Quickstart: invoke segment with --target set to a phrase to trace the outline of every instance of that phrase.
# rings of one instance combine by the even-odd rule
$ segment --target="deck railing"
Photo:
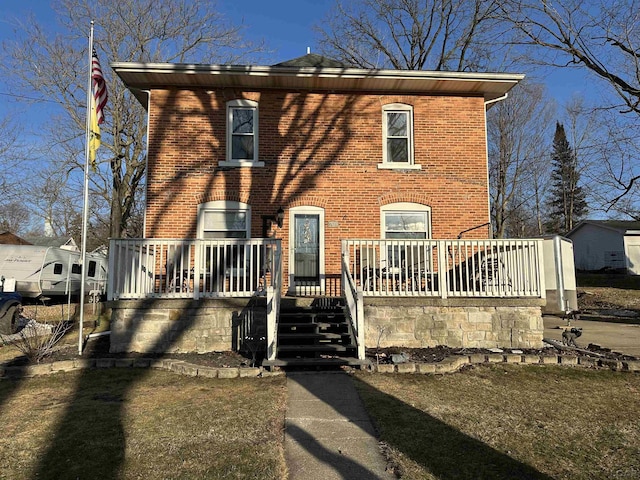
[[[349,314],[349,319],[351,323],[351,327],[355,335],[357,346],[357,351],[358,359],[365,360],[365,354],[364,310],[363,299],[363,294],[362,289],[358,288],[348,267],[347,258],[343,253],[342,260],[342,276],[343,294],[345,298],[346,304]]]
[[[544,280],[542,273],[542,240],[537,239],[517,240],[344,240],[342,246],[344,263],[357,286],[365,296],[398,296],[453,297],[545,297]]]
[[[266,356],[268,360],[275,360],[277,352],[278,339],[277,334],[282,292],[282,278],[281,251],[279,247],[274,250],[273,272],[271,285],[267,287],[267,315],[266,338]]]
[[[282,288],[276,282],[281,284],[280,261],[280,239],[114,239],[110,241],[108,299],[171,298],[245,297],[266,293],[267,287]]]

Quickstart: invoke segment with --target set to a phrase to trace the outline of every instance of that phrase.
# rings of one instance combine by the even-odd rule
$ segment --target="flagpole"
[[[79,326],[78,354],[82,355],[84,343],[83,332],[85,293],[85,288],[87,271],[86,267],[87,263],[87,237],[89,210],[89,178],[90,136],[91,103],[92,91],[92,59],[93,45],[94,21],[89,22],[91,26],[90,31],[88,55],[88,74],[87,97],[86,122],[86,135],[85,156],[83,202],[83,215],[82,236],[81,249],[82,263],[81,268],[80,303]]]

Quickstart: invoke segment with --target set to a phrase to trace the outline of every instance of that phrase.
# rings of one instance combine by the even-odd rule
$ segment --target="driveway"
[[[591,343],[605,347],[617,352],[633,356],[640,358],[640,324],[616,323],[611,321],[577,320],[571,321],[571,326],[582,328],[583,335],[576,340],[579,347],[585,347]],[[566,320],[555,316],[544,315],[544,337],[561,342],[561,337],[563,329],[557,327],[563,327],[567,325]]]

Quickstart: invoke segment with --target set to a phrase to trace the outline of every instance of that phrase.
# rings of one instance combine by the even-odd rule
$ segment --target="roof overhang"
[[[250,66],[156,63],[113,62],[111,67],[146,109],[148,90],[176,87],[190,89],[205,88],[209,89],[234,88],[256,90],[262,89],[354,92],[367,92],[472,96],[481,96],[487,102],[501,98],[525,76],[521,74],[453,72],[404,70],[374,70],[351,68]]]

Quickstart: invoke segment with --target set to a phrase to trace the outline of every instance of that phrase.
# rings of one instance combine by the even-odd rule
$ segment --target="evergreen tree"
[[[565,233],[571,230],[579,220],[585,216],[588,210],[586,200],[586,195],[582,187],[578,185],[580,176],[577,166],[577,157],[567,139],[564,127],[561,123],[557,122],[554,136],[552,158],[553,169],[551,179],[552,183],[549,202],[550,209],[547,227],[549,233]]]

